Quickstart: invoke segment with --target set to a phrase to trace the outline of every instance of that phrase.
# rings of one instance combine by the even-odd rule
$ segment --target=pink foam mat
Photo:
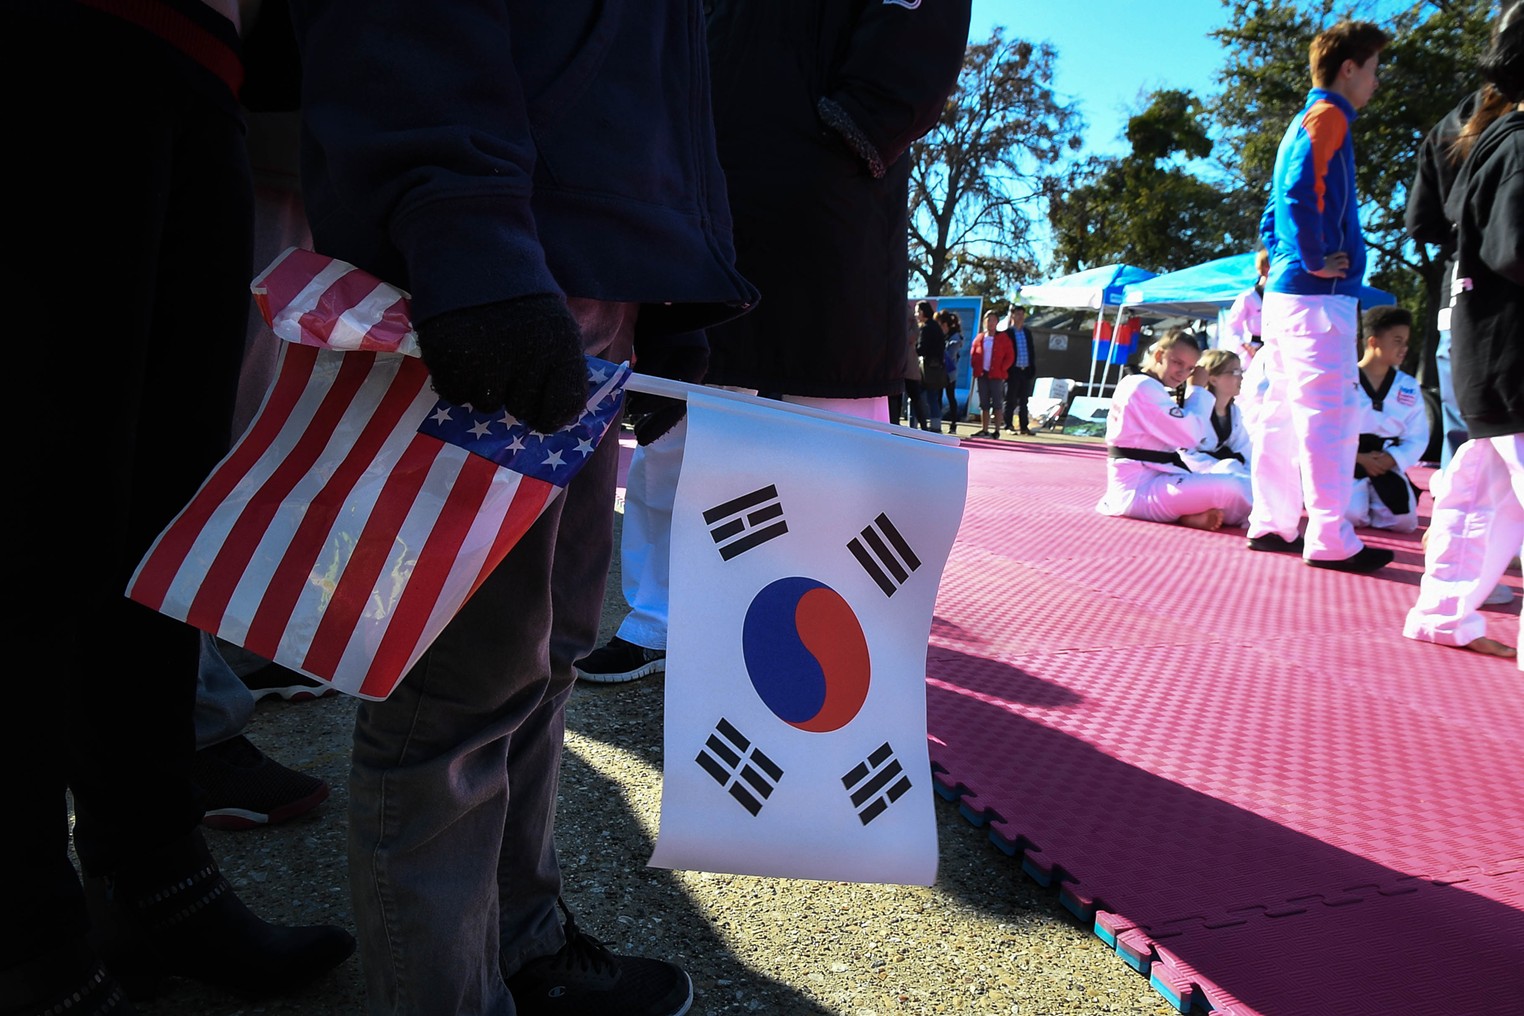
[[[1178,1007],[1272,1016],[1355,1014],[1462,1016],[1524,1011],[1524,677],[1514,663],[1406,640],[1399,632],[1423,567],[1418,536],[1362,532],[1368,541],[1398,550],[1398,562],[1374,576],[1353,576],[1306,568],[1296,556],[1247,552],[1242,529],[1215,533],[1099,516],[1093,509],[1105,477],[1101,445],[1013,442],[972,444],[966,516],[941,586],[927,664],[931,754],[939,790],[1038,880],[1060,886],[1062,900]],[[1518,602],[1489,612],[1489,634],[1511,644],[1517,638]]]

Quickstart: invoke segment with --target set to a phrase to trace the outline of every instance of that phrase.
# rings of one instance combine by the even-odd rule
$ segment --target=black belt
[[[1171,464],[1183,469],[1188,469],[1177,452],[1170,452],[1110,445],[1107,453],[1109,458],[1116,459],[1128,459],[1163,464]]]
[[[1398,470],[1392,470],[1378,476],[1370,477],[1364,468],[1357,463],[1355,467],[1355,479],[1370,479],[1372,487],[1379,498],[1396,516],[1408,513],[1411,503],[1410,497],[1417,494],[1416,485]],[[1389,441],[1375,434],[1361,433],[1358,438],[1358,452],[1365,453],[1384,450]]]

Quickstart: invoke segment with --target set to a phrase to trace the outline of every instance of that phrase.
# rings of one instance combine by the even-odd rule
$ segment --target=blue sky
[[[1121,137],[1127,117],[1141,108],[1141,95],[1159,88],[1181,88],[1206,96],[1216,90],[1214,77],[1222,62],[1222,45],[1206,34],[1227,21],[1221,0],[1164,0],[1163,4],[1132,0],[973,0],[970,41],[986,41],[997,24],[1005,27],[1007,36],[1052,43],[1058,52],[1054,86],[1061,95],[1078,103],[1087,124],[1085,138],[1088,154],[1118,155],[1129,149]]]

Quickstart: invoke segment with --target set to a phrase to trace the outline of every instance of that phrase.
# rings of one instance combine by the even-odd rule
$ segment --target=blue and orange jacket
[[[1267,291],[1305,295],[1359,295],[1366,268],[1366,255],[1355,190],[1355,168],[1351,126],[1357,112],[1343,96],[1325,89],[1312,88],[1301,113],[1288,127],[1277,152],[1270,197],[1260,223],[1260,233],[1271,260]],[[1349,254],[1349,270],[1343,279],[1324,279],[1310,273],[1323,267],[1328,254],[1340,251]]]

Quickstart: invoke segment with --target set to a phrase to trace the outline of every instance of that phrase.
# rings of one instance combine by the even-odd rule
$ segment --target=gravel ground
[[[937,799],[940,869],[933,887],[811,882],[647,868],[657,829],[661,789],[663,684],[659,677],[620,686],[580,686],[570,705],[558,835],[569,903],[582,926],[617,950],[674,959],[688,969],[695,986],[694,1016],[756,1014],[883,1016],[890,1014],[996,1014],[1000,1016],[1166,1016],[1176,1011],[1059,904],[1056,890],[1039,887],[948,802]],[[240,833],[207,832],[213,852],[242,897],[264,918],[281,923],[333,923],[353,928],[344,861],[346,782],[353,699],[334,697],[307,703],[263,703],[248,734],[257,745],[284,764],[327,778],[334,793],[317,811],[279,827]],[[358,959],[354,959],[297,995],[251,1003],[178,980],[162,999],[139,1007],[146,1016],[228,1016],[257,1013],[356,1014],[364,1011]],[[609,582],[604,635],[610,634],[623,612],[616,569]]]

